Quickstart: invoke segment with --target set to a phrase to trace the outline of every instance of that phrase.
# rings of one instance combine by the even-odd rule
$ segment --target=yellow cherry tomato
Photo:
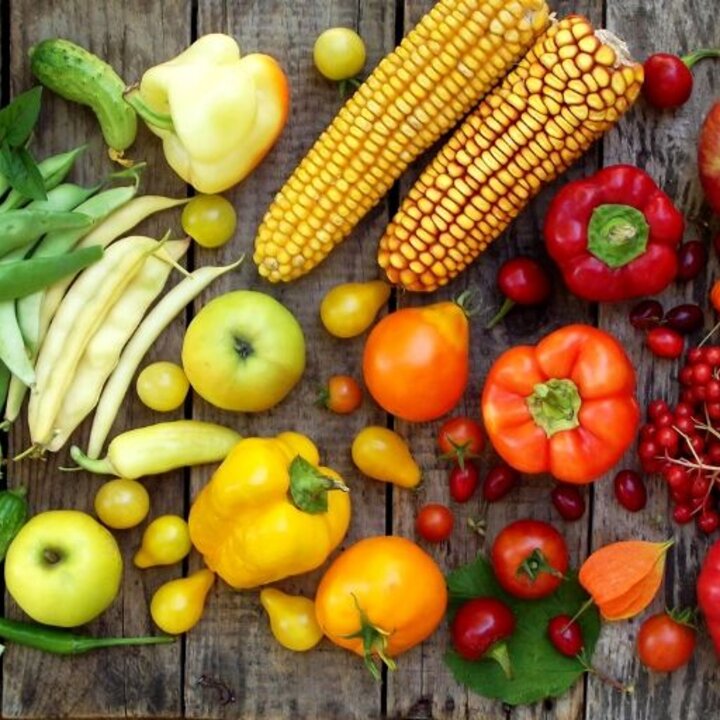
[[[166,361],[159,361],[146,366],[139,374],[136,385],[137,394],[144,405],[153,410],[161,412],[172,411],[182,406],[189,389],[189,382],[182,368],[177,364]]]
[[[187,522],[181,517],[174,515],[163,515],[152,521],[145,530],[142,539],[141,545],[134,558],[134,564],[140,568],[144,568],[161,565],[169,565],[180,561],[190,552],[191,542]]]
[[[291,431],[286,431],[277,435],[276,439],[281,441],[289,450],[291,455],[291,459],[298,455],[309,462],[312,465],[316,466],[320,463],[319,450],[310,438],[297,432]]]
[[[336,27],[327,30],[320,34],[316,40],[313,50],[314,63],[321,74],[331,80],[339,81],[356,77],[361,72],[366,60],[366,50],[364,41],[356,32],[348,28]]]
[[[188,631],[197,624],[201,617],[203,612],[207,595],[214,582],[215,575],[208,569],[202,569],[185,578],[181,578],[169,581],[159,587],[152,597],[150,608],[151,616],[156,625],[163,631],[169,634],[180,634]]]
[[[361,283],[346,283],[335,286],[328,291],[321,301],[320,310],[321,321],[328,332],[335,337],[344,338],[354,337],[365,331],[373,322],[378,312],[389,299],[391,288],[388,284],[382,281],[370,281]]]
[[[95,512],[100,520],[107,526],[114,529],[125,529],[137,526],[148,514],[150,502],[149,495],[145,487],[139,481],[123,478],[117,478],[104,483],[95,494],[94,504]]]
[[[421,470],[411,453],[410,449],[405,440],[392,430],[381,426],[368,426],[359,432],[352,443],[351,452],[353,460],[362,473],[374,479],[395,484],[401,487],[413,488],[419,484],[421,477]]]
[[[284,647],[291,650],[301,652],[309,650],[317,645],[323,637],[323,633],[316,619],[314,602],[310,599],[300,596],[293,596],[274,588],[264,588],[260,594],[260,601],[269,616],[271,631],[276,640]]]
[[[183,210],[181,220],[183,230],[201,246],[207,248],[216,248],[222,246],[232,238],[236,229],[237,219],[234,207],[227,199],[219,195],[199,195],[190,200]]]

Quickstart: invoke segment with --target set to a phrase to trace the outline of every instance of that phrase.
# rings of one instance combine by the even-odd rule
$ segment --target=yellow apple
[[[122,558],[117,544],[111,533],[88,514],[73,510],[54,510],[40,513],[32,518],[22,528],[10,545],[5,561],[5,579],[7,590],[23,611],[37,622],[63,627],[73,627],[91,621],[110,605],[119,591],[123,567]]]
[[[182,364],[190,384],[199,395],[215,406],[227,410],[253,412],[267,410],[281,401],[297,383],[305,369],[305,344],[302,329],[292,313],[270,295],[255,291],[234,291],[218,297],[203,307],[190,324],[185,334],[182,351]]]

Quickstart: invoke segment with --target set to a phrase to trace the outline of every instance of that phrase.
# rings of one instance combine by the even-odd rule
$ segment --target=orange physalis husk
[[[632,617],[643,611],[651,602],[661,585],[664,571],[666,553],[673,541],[658,543],[632,540],[613,543],[603,547],[591,554],[581,567],[579,574],[579,582],[590,595],[605,620],[620,620]]]

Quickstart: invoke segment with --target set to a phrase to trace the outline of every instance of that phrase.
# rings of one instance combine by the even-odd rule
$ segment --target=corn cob
[[[579,16],[570,16],[553,25],[497,89],[486,97],[459,127],[410,190],[381,239],[377,259],[390,281],[408,290],[430,292],[446,284],[472,262],[501,233],[540,189],[568,168],[587,148],[616,122],[638,96],[643,78],[643,66],[632,61],[625,44],[605,30],[595,31],[589,21]]]
[[[256,238],[254,259],[261,275],[274,282],[292,280],[310,271],[340,243],[367,212],[378,203],[409,164],[462,118],[495,83],[518,61],[546,27],[549,13],[545,0],[440,0],[391,54],[384,58],[326,129],[279,192],[266,213]]]

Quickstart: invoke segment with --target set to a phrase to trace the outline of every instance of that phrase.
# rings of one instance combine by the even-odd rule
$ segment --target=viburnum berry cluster
[[[681,388],[679,402],[672,409],[665,400],[652,400],[648,406],[646,424],[641,427],[638,453],[643,469],[649,473],[661,472],[667,484],[674,505],[673,518],[677,523],[682,524],[695,520],[699,529],[707,535],[720,528],[720,346],[693,347],[687,352],[686,363],[679,373]]]

